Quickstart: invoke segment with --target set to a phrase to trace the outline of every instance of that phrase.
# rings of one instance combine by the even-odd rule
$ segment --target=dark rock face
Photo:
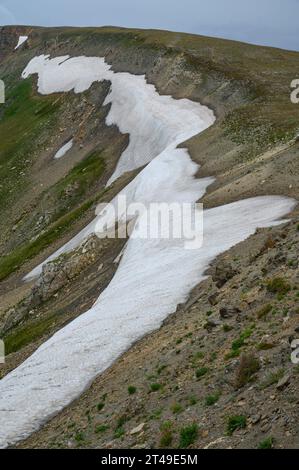
[[[223,319],[230,318],[238,315],[241,311],[238,307],[234,307],[229,306],[225,307],[221,307],[219,311],[220,317]]]

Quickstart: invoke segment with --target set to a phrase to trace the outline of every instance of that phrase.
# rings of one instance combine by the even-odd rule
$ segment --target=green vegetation
[[[253,331],[253,327],[245,329],[238,338],[232,342],[232,346],[231,347],[232,351],[224,357],[227,359],[233,358],[234,357],[238,357],[240,354],[240,348],[244,346],[245,344],[246,339],[247,339],[251,336]]]
[[[28,322],[25,325],[15,329],[4,337],[6,350],[6,354],[10,354],[19,350],[25,346],[35,341],[54,328],[58,322],[61,318],[60,312],[56,312],[46,318],[42,318],[34,321]]]
[[[97,405],[97,409],[98,411],[102,411],[105,405],[105,403],[103,402],[99,402]]]
[[[206,396],[205,401],[205,405],[207,406],[211,406],[218,402],[218,401],[220,397],[220,393],[218,391],[217,393],[210,395]]]
[[[14,200],[26,187],[26,174],[33,151],[38,149],[39,143],[39,137],[43,133],[44,138],[43,145],[47,144],[45,139],[49,138],[50,130],[54,126],[57,119],[57,115],[63,100],[62,95],[58,100],[56,96],[43,96],[36,94],[32,91],[32,80],[30,79],[20,81],[14,77],[6,81],[13,84],[10,89],[8,88],[6,94],[6,101],[3,112],[0,115],[0,133],[1,137],[0,148],[1,181],[5,182],[0,188],[0,209],[6,209],[9,200]]]
[[[195,442],[198,437],[199,431],[197,423],[193,423],[192,425],[182,428],[180,432],[180,437],[179,448],[186,448],[188,447]]]
[[[174,403],[171,407],[171,410],[173,414],[178,414],[182,412],[183,410],[183,409],[182,405],[178,403]]]
[[[281,277],[278,277],[268,281],[266,285],[269,292],[278,294],[283,296],[288,293],[291,289],[291,287],[289,283]]]
[[[77,205],[90,190],[96,182],[97,184],[105,169],[105,162],[102,156],[103,151],[99,150],[91,153],[83,160],[76,165],[68,174],[68,175],[53,186],[50,191],[51,194],[57,202],[60,212],[57,216],[62,215]]]
[[[268,437],[259,443],[258,449],[272,449],[274,445],[274,438],[272,437]]]
[[[234,351],[238,350],[242,347],[244,346],[246,339],[248,339],[252,334],[252,329],[249,328],[245,330],[241,333],[240,337],[232,342],[232,350]]]
[[[63,95],[43,96],[32,92],[32,79],[18,81],[7,93],[7,98],[0,122],[1,141],[0,146],[0,178],[5,184],[0,184],[0,209],[7,209],[17,195],[19,199],[21,194],[26,188],[26,175],[31,162],[34,151],[38,152],[40,145],[47,146],[47,138],[51,135],[50,128],[57,125],[57,115],[63,102]],[[32,258],[59,238],[66,232],[71,224],[77,219],[92,205],[93,201],[83,203],[80,207],[76,207],[95,182],[99,180],[105,167],[104,160],[101,156],[101,151],[95,151],[89,155],[71,170],[69,174],[55,185],[41,198],[42,205],[50,195],[55,209],[53,224],[38,237],[19,246],[0,260],[0,281],[5,278],[20,267],[25,261]]]
[[[234,329],[233,328],[233,327],[227,324],[224,324],[223,327],[223,331],[225,332],[229,332]]]
[[[231,416],[228,418],[227,429],[227,433],[228,435],[232,435],[236,430],[245,428],[247,424],[247,421],[245,416],[241,415],[237,415],[235,416]]]
[[[164,431],[163,431],[162,435],[161,435],[159,447],[162,448],[168,448],[171,446],[173,439],[173,434],[171,430],[166,430]]]
[[[273,306],[271,304],[267,304],[264,306],[259,310],[258,309],[257,315],[258,319],[264,319],[267,315],[269,313],[273,310]]]
[[[117,422],[114,433],[114,438],[121,438],[125,433],[124,426],[128,419],[127,420],[127,416],[123,415],[117,421]]]
[[[153,383],[150,385],[150,389],[153,393],[154,392],[161,390],[162,386],[161,384],[157,383]]]
[[[75,441],[78,443],[80,443],[84,441],[85,440],[85,436],[83,432],[80,432],[76,433],[75,437]]]
[[[193,406],[197,404],[198,400],[196,396],[192,395],[188,398],[188,402],[190,406]]]
[[[129,385],[128,390],[129,395],[131,395],[135,394],[137,390],[135,386],[130,386]]]
[[[200,378],[207,374],[209,372],[209,368],[205,367],[201,367],[196,370],[196,378]]]
[[[280,369],[273,371],[269,373],[264,381],[261,385],[261,388],[264,389],[272,385],[276,384],[281,380],[284,375],[284,369],[280,368]]]
[[[69,231],[73,223],[77,220],[93,205],[94,201],[95,200],[91,199],[58,220],[50,226],[47,230],[34,240],[28,242],[17,248],[9,254],[1,258],[0,263],[0,281],[21,267],[24,262],[32,258],[49,246],[56,240]]]
[[[97,427],[96,425],[95,432],[96,434],[100,434],[103,433],[109,429],[109,426],[107,425],[98,425]]]

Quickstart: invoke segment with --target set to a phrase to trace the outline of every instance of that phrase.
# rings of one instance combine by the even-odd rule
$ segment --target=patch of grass
[[[261,308],[261,309],[257,311],[257,315],[258,319],[262,319],[266,317],[268,313],[269,313],[273,310],[273,306],[270,304],[266,304],[266,305]]]
[[[76,432],[75,438],[74,436],[76,442],[78,443],[82,443],[85,439],[85,434],[82,432],[78,432],[77,434]]]
[[[67,232],[75,221],[79,219],[92,205],[95,201],[89,200],[68,214],[62,217],[50,226],[45,232],[35,239],[17,248],[9,254],[1,258],[0,263],[0,281],[4,279],[22,266],[24,262],[32,258],[38,254]]]
[[[0,133],[1,137],[0,148],[1,181],[6,183],[0,187],[0,208],[7,209],[7,202],[11,202],[23,192],[26,187],[26,175],[28,168],[28,161],[31,161],[31,156],[38,148],[41,134],[44,136],[43,146],[47,145],[47,140],[51,135],[51,131],[57,122],[57,116],[63,100],[62,94],[57,100],[57,96],[44,96],[33,93],[32,79],[21,80],[9,77],[6,82],[10,84],[6,91],[6,103],[1,107],[0,120]],[[24,172],[24,176],[20,175]]]
[[[236,416],[231,416],[228,418],[227,429],[227,433],[228,435],[232,435],[236,430],[246,428],[247,422],[247,420],[245,416],[241,415],[234,415]]]
[[[6,352],[7,355],[16,352],[22,348],[40,338],[53,328],[58,320],[59,320],[60,314],[56,312],[48,317],[32,321],[19,328],[15,328],[12,332],[4,336]]]
[[[97,409],[98,411],[102,411],[105,405],[105,403],[103,402],[99,402],[97,405]]]
[[[238,339],[234,340],[231,347],[233,351],[237,351],[238,350],[242,347],[244,346],[246,339],[248,339],[252,334],[252,330],[250,327],[242,332]]]
[[[282,378],[284,375],[284,369],[280,368],[280,369],[273,371],[269,373],[264,381],[261,385],[261,388],[264,389],[268,387],[278,383]]]
[[[198,437],[199,433],[198,425],[195,423],[191,424],[193,425],[187,426],[181,429],[180,434],[179,448],[186,448],[188,447],[195,442]]]
[[[226,332],[226,333],[231,331],[232,329],[233,331],[233,327],[227,324],[224,324],[223,327],[223,331]]]
[[[188,402],[190,406],[193,406],[197,404],[198,400],[196,396],[192,395],[188,398]]]
[[[125,433],[124,426],[128,419],[126,415],[124,415],[118,418],[117,423],[114,432],[114,438],[116,438],[117,439],[122,437]]]
[[[109,428],[109,426],[107,425],[98,425],[97,427],[96,425],[95,432],[96,434],[100,434],[106,432]]]
[[[179,403],[175,403],[171,406],[171,410],[173,414],[178,414],[182,412],[183,411],[183,407]]]
[[[251,354],[243,354],[241,357],[239,366],[236,373],[235,385],[237,389],[242,387],[248,383],[252,379],[254,375],[260,368],[260,364],[259,360],[255,355]]]
[[[160,430],[162,431],[165,431],[171,429],[173,427],[173,423],[171,421],[167,420],[168,421],[164,421],[160,426]]]
[[[128,390],[129,395],[132,395],[136,393],[137,389],[135,386],[130,386],[129,385]]]
[[[202,367],[197,369],[195,374],[196,376],[196,378],[200,378],[207,374],[209,372],[209,368],[205,367]]]
[[[225,355],[225,359],[227,360],[233,358],[239,357],[240,353],[241,353],[240,349],[235,349],[237,350],[234,350]]]
[[[101,155],[103,151],[99,150],[91,153],[74,167],[66,176],[53,187],[52,191],[59,204],[64,204],[68,210],[78,204],[79,202],[87,192],[93,186],[95,182],[98,182],[104,171],[105,167],[105,162]]]
[[[150,383],[150,388],[151,392],[155,392],[160,390],[162,389],[162,385],[159,383],[152,383],[151,385]]]
[[[173,439],[173,432],[170,430],[164,430],[162,434],[160,440],[159,447],[163,449],[164,448],[168,448],[171,446]]]
[[[272,437],[268,437],[259,443],[258,448],[259,449],[272,449],[274,446],[274,438]]]
[[[205,401],[205,405],[208,406],[212,406],[216,403],[217,403],[220,397],[220,393],[218,391],[217,393],[206,396]]]
[[[114,433],[114,438],[117,439],[121,438],[123,435],[124,437],[125,431],[123,427],[120,427],[116,429]]]
[[[289,283],[284,279],[280,277],[278,277],[268,281],[266,285],[267,289],[270,293],[275,293],[283,296],[287,294],[291,289],[291,287]]]

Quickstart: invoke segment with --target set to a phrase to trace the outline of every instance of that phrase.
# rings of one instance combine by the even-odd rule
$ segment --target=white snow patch
[[[57,152],[54,157],[54,159],[59,159],[66,155],[66,154],[73,146],[73,139],[71,139],[71,140],[61,147]]]
[[[50,59],[49,56],[42,55],[31,60],[22,75],[24,79],[33,74],[38,74],[38,91],[42,94],[48,94],[58,92],[65,92],[73,90],[77,93],[85,91],[95,82],[106,80],[111,81],[111,91],[103,104],[111,104],[111,108],[106,121],[107,125],[116,124],[121,132],[130,134],[130,142],[120,159],[114,173],[108,182],[108,185],[124,173],[143,166],[154,158],[167,148],[174,149],[178,145],[212,125],[215,120],[214,113],[207,107],[186,99],[175,100],[170,96],[160,96],[153,85],[148,85],[144,76],[137,76],[127,73],[114,73],[103,58],[91,57],[82,57],[70,58],[66,56]]]
[[[255,232],[257,227],[263,227],[281,223],[280,219],[293,208],[295,202],[288,198],[275,196],[248,199],[204,211],[204,242],[202,247],[195,250],[186,250],[184,240],[146,239],[129,238],[115,275],[92,308],[55,334],[21,365],[0,381],[0,447],[4,447],[28,436],[48,419],[67,405],[83,392],[97,375],[101,373],[135,341],[159,327],[165,318],[176,310],[177,305],[185,301],[191,289],[205,277],[205,271],[211,261],[218,255]],[[186,105],[186,100],[172,100],[177,104],[184,101],[182,108],[176,108],[170,97],[162,97],[161,106],[145,102],[148,113],[142,114],[142,106],[124,93],[122,87],[126,88],[129,81],[128,74],[113,74],[110,78],[112,82],[112,91],[108,99],[112,99],[112,109],[107,119],[128,127],[130,134],[136,135],[129,141],[140,147],[143,138],[146,151],[139,156],[132,146],[129,154],[125,156],[120,172],[128,167],[152,160],[121,193],[127,195],[129,202],[194,202],[201,198],[213,178],[194,179],[198,166],[192,162],[186,149],[175,149],[178,142],[178,131],[184,140],[189,133],[189,129],[175,125],[175,115],[181,120],[181,110],[190,126],[190,135],[197,128],[194,119],[198,121],[198,132],[212,123],[211,115],[200,111],[200,105],[195,103]],[[39,69],[39,85],[43,91],[50,93],[62,88],[81,90],[92,83],[92,77],[100,78],[99,68],[105,73],[111,73],[102,59],[91,58],[91,62],[79,58],[63,61],[55,59],[56,65],[50,65],[49,72],[56,86],[49,81],[46,70],[52,61],[37,59],[34,68]],[[101,214],[95,220],[57,253],[67,251],[77,246],[89,234],[93,232]],[[153,95],[154,89],[139,77],[133,77],[133,81],[140,90],[133,96],[149,96],[158,102],[158,96]],[[166,119],[168,106],[173,116]],[[139,225],[143,223],[144,212],[138,220]],[[152,137],[154,132],[159,133],[159,138]],[[129,94],[136,93],[128,86]],[[147,86],[151,87],[148,92],[142,89]],[[123,115],[128,117],[127,125]]]
[[[18,42],[16,48],[15,46],[15,50],[16,50],[24,43],[28,40],[28,36],[19,36]]]

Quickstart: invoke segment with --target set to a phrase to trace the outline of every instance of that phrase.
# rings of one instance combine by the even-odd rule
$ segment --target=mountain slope
[[[3,331],[12,355],[8,357],[8,368],[17,364],[50,335],[72,317],[86,311],[86,304],[77,305],[82,301],[82,293],[89,288],[85,268],[92,269],[86,259],[80,260],[82,265],[74,277],[81,276],[81,292],[75,292],[75,282],[71,282],[68,276],[60,282],[50,288],[43,279],[41,289],[50,291],[40,298],[40,289],[31,294],[20,308],[8,309],[24,297],[31,287],[20,283],[21,277],[91,220],[96,202],[111,199],[104,187],[128,141],[128,137],[105,125],[108,108],[100,108],[108,91],[109,83],[95,84],[82,96],[61,94],[42,97],[32,90],[32,80],[20,83],[19,76],[31,58],[42,53],[48,53],[52,56],[73,55],[105,56],[115,71],[128,71],[132,73],[147,73],[148,80],[153,81],[160,92],[200,101],[212,107],[218,117],[217,125],[189,141],[188,146],[193,160],[202,163],[201,176],[217,175],[216,182],[210,187],[204,200],[208,207],[234,201],[251,195],[276,194],[298,197],[298,148],[295,138],[298,127],[298,108],[290,103],[288,86],[292,78],[292,68],[298,59],[298,54],[217,40],[162,32],[150,32],[107,29],[91,30],[65,29],[49,30],[36,28],[31,30],[28,42],[16,53],[4,52],[1,67],[2,73],[8,84],[8,101],[3,111],[1,123],[5,135],[17,135],[20,140],[15,143],[7,139],[2,146],[4,188],[3,211],[2,254],[8,254],[0,263],[4,309]],[[70,155],[53,164],[52,157],[72,137],[75,143]],[[101,251],[102,258],[117,255],[120,245],[116,243]],[[67,288],[71,298],[62,304],[56,294]],[[95,279],[95,287],[98,293],[105,287],[105,279]],[[109,191],[115,194],[126,182],[121,180]],[[11,36],[11,30],[4,28],[0,34]],[[114,269],[110,259],[109,271]],[[94,263],[93,277],[98,265]],[[74,300],[78,307],[74,313]]]

